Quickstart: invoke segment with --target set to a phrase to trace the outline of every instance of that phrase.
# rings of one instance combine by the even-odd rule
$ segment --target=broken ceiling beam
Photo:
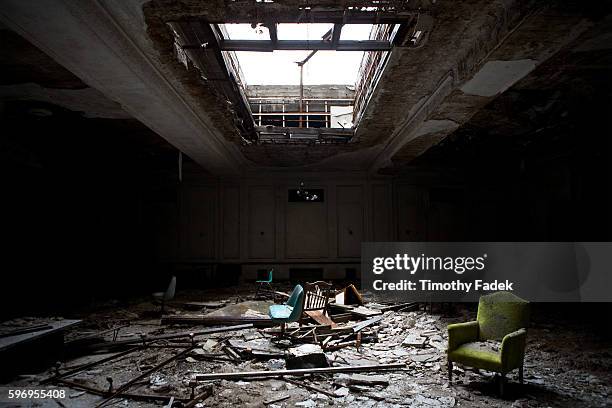
[[[335,45],[329,41],[288,40],[280,40],[275,43],[269,40],[230,40],[226,39],[220,42],[220,49],[223,51],[242,51],[271,52],[275,50],[325,50],[348,51],[388,51],[392,48],[392,44],[388,41],[366,40],[362,41],[350,40],[344,40],[338,41]]]
[[[317,368],[286,370],[266,371],[253,371],[225,373],[218,373],[196,374],[195,377],[196,381],[204,381],[222,379],[228,380],[237,379],[237,380],[249,378],[277,378],[287,376],[301,376],[311,374],[326,374],[356,372],[370,372],[399,369],[407,366],[403,363],[395,363],[393,364],[367,365]]]

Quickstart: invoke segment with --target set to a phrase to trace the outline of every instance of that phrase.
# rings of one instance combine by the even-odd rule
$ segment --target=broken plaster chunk
[[[339,397],[346,397],[348,394],[349,396],[349,389],[346,387],[341,387],[334,391],[334,394]]]
[[[433,353],[429,353],[427,354],[419,354],[411,355],[410,358],[412,361],[422,363],[429,361],[434,361],[438,359],[437,355]]]
[[[284,370],[285,368],[285,361],[281,359],[271,359],[267,361],[267,366],[269,370]]]
[[[207,339],[202,345],[202,349],[207,352],[209,353],[212,352],[217,345],[217,341],[211,339]]]
[[[297,406],[309,408],[313,408],[316,407],[316,403],[314,400],[310,399],[296,403],[294,404]]]
[[[369,386],[378,385],[382,385],[386,386],[389,384],[389,380],[388,376],[382,375],[375,375],[353,374],[340,374],[335,380],[336,384],[347,385],[365,385]]]
[[[329,363],[325,354],[320,346],[312,344],[305,344],[298,347],[289,349],[289,355],[286,359],[286,365],[287,369],[317,368],[322,367],[329,367]]]
[[[406,346],[419,347],[423,347],[425,343],[426,339],[426,338],[421,336],[418,334],[410,334],[403,340],[402,345]]]
[[[163,374],[157,373],[153,373],[150,377],[150,389],[156,392],[162,392],[167,391],[171,388],[168,380]]]

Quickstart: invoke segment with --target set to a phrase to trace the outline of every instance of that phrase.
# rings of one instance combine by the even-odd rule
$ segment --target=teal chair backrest
[[[492,294],[483,296],[480,299],[478,309],[477,318],[479,325],[479,340],[502,340],[505,335],[513,332],[521,328],[527,329],[529,318],[529,302],[509,292],[497,292]]]
[[[304,297],[305,295],[303,287],[300,285],[296,285],[289,298],[286,303],[289,306],[293,308],[291,313],[288,319],[290,321],[297,321],[301,316],[303,311],[304,301]]]

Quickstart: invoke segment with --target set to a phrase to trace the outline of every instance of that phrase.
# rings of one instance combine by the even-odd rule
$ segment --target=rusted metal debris
[[[186,349],[169,358],[158,364],[152,368],[144,372],[121,386],[113,393],[100,402],[95,408],[100,408],[116,397],[121,393],[127,390],[134,384],[144,378],[157,371],[169,363],[178,359],[194,349],[198,346],[194,344],[194,346]]]
[[[89,349],[101,349],[114,348],[129,345],[138,344],[145,345],[149,343],[157,341],[184,338],[192,339],[199,336],[215,333],[240,330],[252,328],[253,324],[247,323],[249,324],[244,324],[220,327],[196,331],[176,333],[172,334],[153,336],[146,336],[146,335],[113,342],[106,342],[95,344],[88,346]]]

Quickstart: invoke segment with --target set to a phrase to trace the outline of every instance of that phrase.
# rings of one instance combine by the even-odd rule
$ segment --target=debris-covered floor
[[[328,405],[379,407],[398,406],[421,407],[543,407],[547,406],[588,407],[612,405],[612,346],[589,332],[575,326],[570,327],[534,322],[529,330],[524,385],[518,385],[516,373],[512,373],[503,399],[498,396],[497,378],[493,374],[455,367],[452,386],[448,381],[445,353],[447,324],[472,320],[475,312],[463,307],[442,308],[439,312],[424,311],[416,305],[381,305],[367,302],[362,306],[350,306],[338,314],[335,330],[310,321],[299,327],[296,322],[287,328],[285,339],[278,340],[275,326],[239,328],[245,325],[271,326],[259,323],[272,300],[253,300],[253,287],[245,287],[240,291],[217,291],[184,294],[166,306],[166,318],[159,322],[159,307],[147,299],[127,305],[115,304],[81,316],[69,316],[83,319],[82,325],[68,329],[65,339],[74,355],[55,367],[34,375],[23,375],[6,384],[15,387],[40,387],[41,380],[52,379],[42,387],[61,387],[67,390],[67,398],[38,400],[27,406],[94,407],[114,395],[104,406],[183,406],[311,407]],[[365,372],[339,373],[271,378],[239,378],[195,381],[198,374],[238,373],[317,367],[337,367],[381,365],[392,368]],[[209,316],[220,320],[218,325],[169,324],[193,316]],[[104,346],[95,334],[103,333]],[[194,333],[193,337],[175,334]],[[218,327],[223,331],[209,333]],[[109,361],[92,364],[103,359]]]

